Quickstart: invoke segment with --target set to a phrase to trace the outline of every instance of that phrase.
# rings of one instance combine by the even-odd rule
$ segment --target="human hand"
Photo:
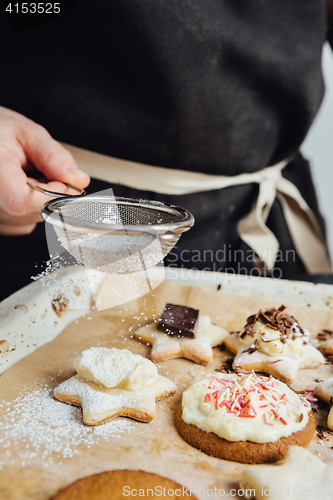
[[[64,183],[69,184],[80,189],[86,188],[90,181],[89,176],[78,168],[71,154],[49,135],[46,129],[20,114],[0,106],[0,235],[18,235],[29,234],[42,219],[40,213],[45,203],[51,198],[29,187],[27,181],[31,182],[51,191],[78,194],[71,190]],[[46,178],[49,182],[37,180],[41,177]]]

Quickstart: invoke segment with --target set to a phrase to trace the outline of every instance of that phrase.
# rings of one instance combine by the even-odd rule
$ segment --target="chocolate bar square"
[[[161,316],[157,328],[160,330],[171,335],[176,335],[185,337],[194,338],[196,333],[199,310],[184,306],[167,303]]]

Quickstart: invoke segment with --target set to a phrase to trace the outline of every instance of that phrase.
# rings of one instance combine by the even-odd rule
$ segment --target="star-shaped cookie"
[[[320,383],[315,387],[314,392],[315,396],[316,396],[321,399],[327,403],[331,405],[330,411],[328,415],[327,424],[328,428],[332,430],[333,430],[333,378],[329,378]]]
[[[285,460],[275,465],[257,465],[244,468],[241,475],[240,486],[244,492],[245,498],[256,498],[256,500],[280,500],[286,498],[293,498],[297,497],[307,500],[312,500],[316,499],[327,500],[332,499],[333,485],[333,465],[328,465],[324,463],[317,457],[304,448],[296,446],[292,446],[288,451]]]
[[[333,357],[333,332],[332,330],[324,329],[323,331],[317,334],[317,338],[312,340],[312,344],[327,357]]]
[[[197,331],[195,338],[191,338],[167,334],[157,329],[157,323],[152,323],[138,329],[135,334],[136,339],[152,345],[151,358],[154,362],[158,362],[172,358],[183,357],[199,364],[205,365],[210,363],[213,357],[213,353],[212,348],[222,344],[228,335],[227,331],[220,327],[211,323],[209,315],[199,315]]]
[[[287,383],[291,383],[296,379],[298,370],[305,368],[315,368],[325,363],[324,357],[316,348],[309,343],[309,333],[302,329],[294,318],[284,312],[284,305],[279,308],[263,311],[249,317],[245,326],[240,332],[232,332],[225,340],[225,345],[232,352],[236,353],[233,363],[233,369],[238,372],[263,371]]]
[[[170,395],[174,394],[177,388],[173,382],[165,377],[159,376],[151,381],[139,390],[130,390],[115,388],[109,388],[89,382],[78,375],[77,375],[61,383],[54,391],[54,397],[60,401],[72,404],[81,407],[83,412],[83,423],[90,425],[94,425],[99,424],[110,418],[118,416],[130,417],[143,422],[149,422],[153,420],[156,410],[156,406],[155,401],[162,399]]]

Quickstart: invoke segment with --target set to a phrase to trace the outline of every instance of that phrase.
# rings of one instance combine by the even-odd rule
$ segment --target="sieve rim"
[[[80,197],[76,196],[67,196],[51,200],[46,203],[41,213],[44,220],[54,226],[64,229],[64,224],[71,230],[79,232],[85,232],[102,234],[114,232],[118,234],[123,233],[137,234],[145,232],[153,232],[157,234],[174,233],[178,234],[188,230],[192,227],[195,221],[194,216],[187,210],[178,206],[166,204],[158,201],[133,198],[118,197],[114,196],[89,195]],[[105,203],[107,201],[114,204],[131,205],[162,211],[176,215],[180,219],[174,222],[151,224],[119,224],[101,223],[79,220],[69,216],[65,216],[59,217],[57,210],[68,203],[72,202],[79,203],[88,201]]]

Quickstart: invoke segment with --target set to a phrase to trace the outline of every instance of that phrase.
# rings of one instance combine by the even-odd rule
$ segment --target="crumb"
[[[65,294],[61,294],[59,295],[51,301],[51,304],[53,309],[55,313],[59,316],[63,313],[63,311],[67,309],[69,301],[64,295]]]
[[[7,340],[0,340],[0,354],[3,354],[9,351],[9,342],[8,344]]]

